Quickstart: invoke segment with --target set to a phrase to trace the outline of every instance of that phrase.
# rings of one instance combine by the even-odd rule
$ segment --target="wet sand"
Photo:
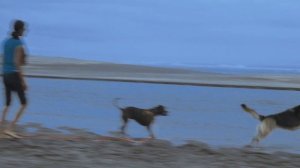
[[[151,140],[132,142],[127,141],[117,138],[111,138],[106,137],[82,130],[65,127],[56,130],[45,128],[38,124],[30,123],[32,124],[19,125],[17,131],[25,137],[21,139],[11,139],[0,133],[0,160],[1,168],[10,168],[21,167],[25,168],[40,167],[48,168],[53,167],[75,167],[82,168],[111,167],[153,167],[157,168],[172,167],[176,168],[185,167],[284,167],[300,167],[300,155],[281,152],[271,153],[254,148],[213,148],[204,143],[191,141],[183,145],[176,146],[167,141],[161,140]],[[36,131],[27,131],[31,129]]]

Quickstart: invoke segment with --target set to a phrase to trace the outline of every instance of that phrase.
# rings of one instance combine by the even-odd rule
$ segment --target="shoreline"
[[[65,79],[72,80],[95,80],[102,81],[125,82],[143,83],[164,84],[198,86],[217,87],[239,88],[258,89],[283,90],[300,91],[300,75],[290,74],[281,75],[277,74],[243,74],[245,73],[236,74],[208,72],[207,70],[196,70],[180,68],[159,67],[139,65],[121,64],[91,61],[68,58],[64,58],[56,57],[52,58],[48,57],[30,56],[28,60],[28,65],[24,66],[24,76],[32,78]]]
[[[205,83],[200,83],[172,81],[167,81],[169,80],[164,81],[148,80],[128,78],[129,79],[115,78],[117,79],[111,78],[91,78],[77,77],[57,76],[53,76],[47,75],[49,76],[37,75],[24,75],[27,77],[32,78],[36,78],[55,79],[76,80],[81,80],[100,81],[104,81],[119,82],[138,83],[160,84],[183,85],[192,86],[196,86],[215,87],[234,88],[240,88],[255,89],[274,90],[279,90],[296,91],[300,91],[300,87],[287,87],[281,86],[283,87],[277,86],[263,86],[245,85],[225,84]]]
[[[297,79],[298,75],[258,74],[226,74],[210,72],[203,70],[195,70],[179,68],[162,67],[158,67],[139,65],[120,64],[83,60],[68,58],[49,58],[33,56],[29,56],[28,65],[24,67],[26,76],[34,78],[72,79],[77,80],[99,80],[104,81],[127,82],[144,83],[165,84],[184,85],[197,86],[220,87],[241,88],[258,89],[287,90],[300,91],[300,78]]]

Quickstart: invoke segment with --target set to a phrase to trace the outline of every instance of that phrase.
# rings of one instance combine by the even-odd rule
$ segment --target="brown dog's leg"
[[[155,137],[152,130],[150,125],[146,127],[148,128],[147,129],[150,135],[151,136],[149,137],[154,139]]]

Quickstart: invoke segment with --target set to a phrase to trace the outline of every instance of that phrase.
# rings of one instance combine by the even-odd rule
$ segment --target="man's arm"
[[[14,59],[16,67],[20,76],[21,82],[22,85],[24,90],[28,89],[27,88],[27,87],[26,83],[24,79],[22,67],[20,66],[24,65],[25,53],[25,51],[23,47],[21,46],[20,46],[16,48],[15,59],[15,61]]]

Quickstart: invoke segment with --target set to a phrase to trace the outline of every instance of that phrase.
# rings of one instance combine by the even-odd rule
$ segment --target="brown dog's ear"
[[[248,107],[244,104],[241,104],[242,109],[243,108],[244,108]]]

